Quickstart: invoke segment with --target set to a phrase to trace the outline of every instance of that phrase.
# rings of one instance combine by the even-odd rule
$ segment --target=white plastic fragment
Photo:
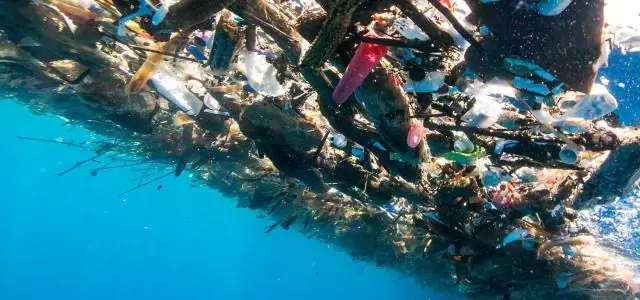
[[[332,139],[332,143],[338,148],[342,148],[346,147],[347,143],[346,137],[343,135],[339,133],[334,133]]]
[[[221,105],[220,105],[218,100],[210,94],[208,93],[206,93],[203,100],[204,100],[204,102],[205,106],[211,110],[215,111],[219,111],[221,109]]]
[[[194,95],[173,75],[164,70],[156,73],[150,78],[155,88],[162,96],[176,105],[183,111],[189,115],[197,115],[201,110],[204,104]]]
[[[425,41],[430,38],[424,33],[421,30],[413,21],[407,18],[398,18],[393,21],[392,27],[396,30],[402,35],[406,38],[410,40],[419,39],[417,40]]]
[[[415,81],[409,80],[404,86],[405,92],[412,92],[423,93],[434,92],[444,85],[446,73],[442,72],[429,72],[423,80],[419,81]]]
[[[462,116],[462,120],[468,123],[468,125],[480,128],[485,128],[489,127],[497,122],[502,112],[502,106],[495,98],[487,96],[480,95],[476,97],[476,101],[474,105],[466,114]]]
[[[286,93],[286,89],[277,81],[276,76],[277,71],[274,66],[268,63],[264,55],[242,49],[238,55],[238,62],[237,66],[240,72],[247,77],[250,86],[257,92],[266,96],[276,97],[284,95]]]
[[[567,118],[569,117],[580,118],[587,120],[594,120],[602,117],[614,111],[618,108],[618,103],[614,96],[610,94],[605,86],[600,84],[594,84],[589,95],[585,95],[576,105],[565,113],[564,117]]]
[[[564,11],[572,2],[572,0],[541,0],[537,5],[537,10],[539,14],[546,16],[554,16],[558,15]]]

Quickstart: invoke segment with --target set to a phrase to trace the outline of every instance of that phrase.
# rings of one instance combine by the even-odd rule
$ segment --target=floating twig
[[[37,141],[44,142],[61,144],[86,150],[88,148],[81,146],[80,145],[80,144],[72,142],[68,142],[63,140],[51,139],[34,138],[28,137],[18,136],[18,139],[23,140]]]
[[[57,174],[59,176],[63,176],[73,170],[79,167],[88,162],[94,161],[95,162],[97,158],[101,157],[105,152],[101,153],[100,153],[88,159],[81,161],[77,162],[71,167],[64,171]]]
[[[140,188],[152,183],[160,180],[173,174],[174,172],[175,171],[171,171],[169,172],[164,174],[158,177],[148,181],[141,184],[139,184],[132,188],[126,191],[119,194],[118,196],[122,196],[127,194]]]

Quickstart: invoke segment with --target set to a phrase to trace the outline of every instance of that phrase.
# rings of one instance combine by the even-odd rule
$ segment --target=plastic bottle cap
[[[565,145],[566,146],[562,147],[559,153],[559,157],[561,161],[567,164],[576,164],[579,160],[579,152],[574,149],[570,147]]]

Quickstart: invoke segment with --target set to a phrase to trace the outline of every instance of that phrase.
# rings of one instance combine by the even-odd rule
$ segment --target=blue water
[[[93,156],[91,152],[55,144],[18,140],[17,136],[86,140],[90,132],[67,124],[59,118],[34,116],[17,102],[1,99],[0,109],[6,117],[0,119],[1,160],[0,179],[2,188],[0,199],[0,300],[54,299],[77,300],[96,299],[141,300],[190,299],[445,299],[421,287],[412,279],[368,263],[352,261],[348,255],[317,241],[305,239],[302,234],[277,229],[266,235],[263,228],[273,222],[256,217],[257,212],[235,207],[235,200],[227,199],[211,189],[191,187],[188,175],[167,178],[161,182],[163,188],[159,191],[154,184],[123,197],[117,195],[136,184],[140,173],[121,169],[105,171],[94,177],[89,175],[90,165],[61,176],[55,175],[78,161]]]

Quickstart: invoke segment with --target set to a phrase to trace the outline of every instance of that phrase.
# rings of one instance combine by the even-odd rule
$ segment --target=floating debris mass
[[[612,46],[625,53],[640,50],[640,6],[621,0],[514,1],[510,0],[319,0],[315,1],[229,0],[219,1],[197,0],[11,0],[0,4],[0,93],[26,93],[20,99],[35,112],[60,115],[111,140],[89,143],[23,137],[19,139],[91,149],[96,154],[57,174],[61,176],[90,164],[103,164],[89,171],[94,177],[111,169],[141,166],[143,175],[123,196],[153,183],[160,191],[162,178],[189,172],[196,183],[210,186],[238,200],[238,206],[262,210],[276,221],[264,231],[295,228],[312,237],[338,245],[353,257],[406,272],[426,284],[473,299],[633,299],[640,296],[630,261],[593,237],[603,229],[590,223],[584,213],[629,193],[638,183],[640,131],[620,124],[616,115],[618,101],[604,86],[595,82],[599,69],[606,67]]]

